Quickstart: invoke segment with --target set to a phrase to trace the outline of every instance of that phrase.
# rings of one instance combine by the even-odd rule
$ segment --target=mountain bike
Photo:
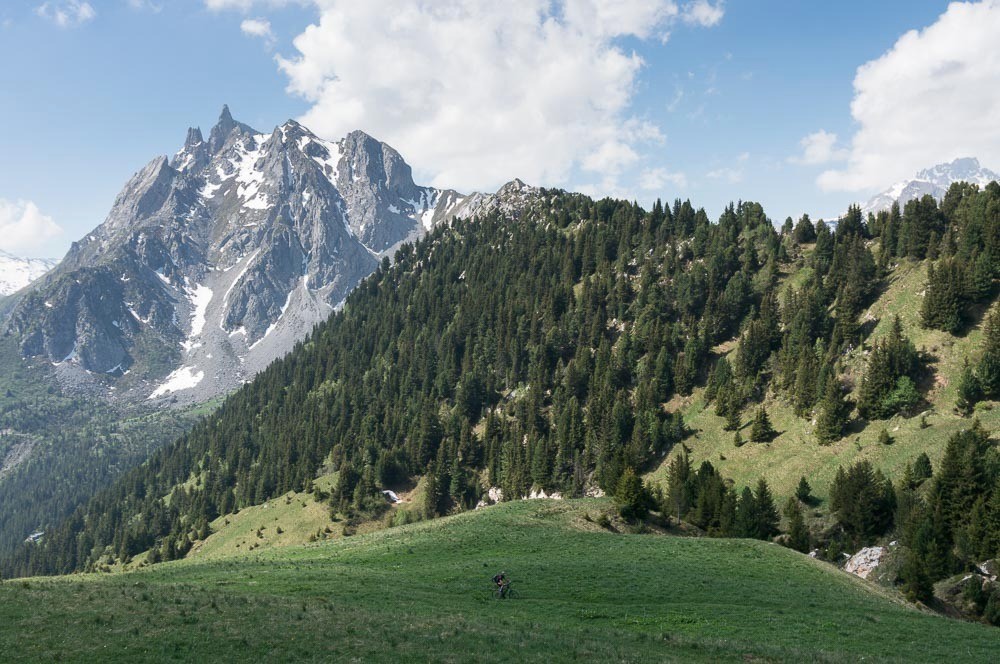
[[[518,597],[512,581],[508,581],[503,588],[498,587],[494,589],[493,596],[497,599],[514,599]]]

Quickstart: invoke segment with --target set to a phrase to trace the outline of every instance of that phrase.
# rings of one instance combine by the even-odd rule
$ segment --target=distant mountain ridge
[[[24,288],[57,265],[58,261],[51,259],[24,258],[15,256],[0,250],[0,296],[10,295]]]
[[[496,195],[470,194],[415,185],[410,168],[396,150],[358,130],[337,141],[323,140],[292,119],[265,135],[234,119],[226,106],[206,139],[198,128],[189,128],[183,147],[171,158],[157,157],[134,175],[117,197],[105,221],[83,239],[74,243],[62,263],[22,298],[12,310],[6,327],[19,341],[23,356],[48,358],[64,385],[134,401],[176,396],[182,401],[202,401],[241,384],[287,351],[317,323],[325,319],[357,284],[400,245],[459,215],[471,216],[535,191],[521,182],[510,183]]]
[[[983,187],[991,182],[1000,180],[1000,175],[983,167],[976,158],[958,158],[949,163],[943,163],[918,172],[913,178],[897,182],[893,186],[871,198],[862,208],[862,214],[875,213],[890,208],[894,202],[899,202],[901,206],[910,200],[923,197],[928,194],[939,200],[943,197],[952,183],[965,181]]]

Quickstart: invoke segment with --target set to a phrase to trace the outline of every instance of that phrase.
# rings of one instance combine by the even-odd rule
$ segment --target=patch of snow
[[[315,142],[321,146],[326,150],[327,154],[325,158],[318,156],[312,156],[311,158],[319,167],[321,171],[334,186],[339,178],[339,164],[343,156],[341,150],[340,143],[327,141],[310,137],[304,137],[300,142],[300,149],[304,150],[305,146],[310,142]]]
[[[208,182],[204,186],[199,192],[201,197],[206,198],[213,198],[216,192],[222,187],[222,183],[215,184]]]
[[[170,374],[162,384],[154,390],[148,398],[151,399],[157,398],[171,392],[175,392],[196,387],[204,377],[204,371],[195,371],[195,367],[181,367]]]
[[[186,291],[194,309],[192,316],[190,337],[196,336],[200,334],[204,327],[206,317],[206,313],[213,296],[213,290],[203,285],[197,285],[193,288]]]
[[[262,134],[253,137],[255,148],[249,151],[244,145],[239,146],[240,153],[236,161],[231,162],[236,169],[237,194],[244,202],[244,206],[254,209],[266,209],[266,198],[264,204],[264,208],[260,207],[261,202],[256,200],[260,188],[266,179],[262,170],[258,169],[258,163],[263,156],[266,142],[269,136]]]

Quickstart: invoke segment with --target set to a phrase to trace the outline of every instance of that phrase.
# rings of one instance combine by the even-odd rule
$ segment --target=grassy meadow
[[[367,662],[622,661],[990,661],[1000,644],[1000,630],[919,612],[885,590],[779,546],[756,541],[688,538],[611,532],[593,522],[610,503],[594,500],[524,501],[442,519],[301,546],[258,550],[228,557],[188,559],[125,573],[7,581],[0,586],[0,648],[4,661],[363,661]],[[501,568],[513,578],[521,596],[508,602],[489,597],[489,578]]]

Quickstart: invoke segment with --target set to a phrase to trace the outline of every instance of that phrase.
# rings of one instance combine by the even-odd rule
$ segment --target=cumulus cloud
[[[650,191],[662,191],[668,184],[673,186],[678,189],[685,189],[689,185],[685,174],[681,172],[671,172],[667,169],[661,167],[644,170],[639,177],[639,185],[643,190]]]
[[[48,241],[61,235],[63,231],[52,218],[42,213],[34,202],[21,200],[11,201],[0,199],[0,249],[17,253],[40,248]]]
[[[710,27],[714,26],[720,22],[724,15],[724,4],[721,0],[717,3],[713,4],[707,0],[697,0],[686,5],[683,14],[683,18],[686,23],[706,27]]]
[[[36,7],[35,12],[38,16],[50,21],[61,28],[75,27],[94,19],[97,15],[95,10],[88,2],[77,0],[66,0],[62,2],[46,2]]]
[[[928,166],[965,156],[978,156],[988,167],[1000,164],[1000,54],[1000,3],[993,0],[975,3],[953,2],[935,23],[925,29],[906,33],[882,56],[861,66],[856,72],[851,113],[859,128],[852,139],[845,168],[826,170],[817,181],[824,191],[874,191]]]
[[[246,19],[242,21],[240,27],[242,32],[246,35],[253,37],[262,39],[269,48],[275,44],[275,37],[269,21],[264,19],[256,18],[254,19]]]
[[[540,184],[565,185],[577,167],[609,182],[639,160],[643,146],[664,141],[659,127],[630,116],[629,108],[643,59],[621,45],[619,40],[661,38],[676,24],[713,25],[709,9],[722,13],[721,5],[698,1],[682,5],[669,0],[518,0],[516,5],[465,0],[357,2],[353,0],[314,0],[320,18],[293,41],[298,55],[277,60],[289,79],[289,91],[312,103],[300,121],[321,134],[333,139],[360,128],[396,147],[431,184],[466,189],[490,189],[515,176]],[[210,8],[249,9],[253,0],[206,0]]]
[[[847,150],[837,147],[837,134],[828,132],[824,130],[820,130],[804,137],[799,143],[803,154],[789,158],[789,162],[805,165],[815,165],[844,160],[849,154]]]

